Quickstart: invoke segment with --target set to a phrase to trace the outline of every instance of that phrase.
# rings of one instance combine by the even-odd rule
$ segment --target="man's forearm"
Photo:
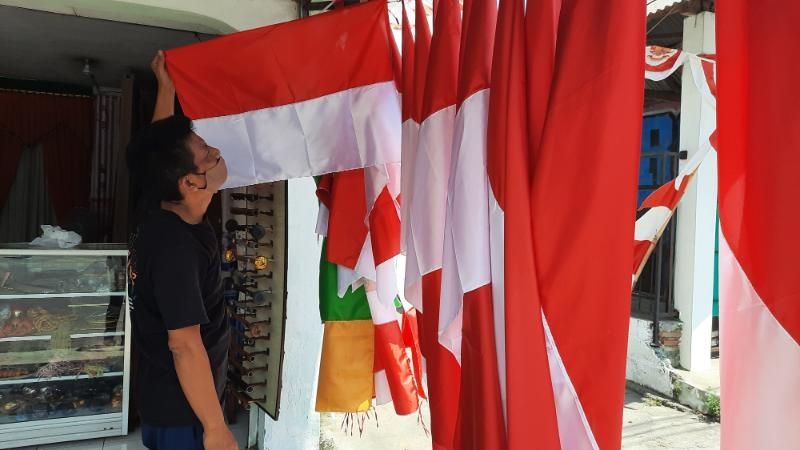
[[[170,117],[174,115],[175,89],[173,85],[165,85],[159,84],[152,122]]]
[[[224,418],[215,387],[208,356],[205,349],[201,348],[188,348],[173,352],[174,363],[181,387],[192,409],[206,430],[225,426]]]

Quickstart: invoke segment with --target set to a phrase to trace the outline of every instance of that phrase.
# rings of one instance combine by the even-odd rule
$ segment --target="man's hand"
[[[220,426],[222,427],[204,430],[203,444],[205,450],[238,450],[238,444],[233,435],[227,426]]]
[[[165,57],[163,51],[159,50],[155,56],[151,63],[151,67],[158,81],[158,90],[154,112],[152,122],[159,120],[164,119],[174,115],[175,93],[175,89],[172,80],[167,71]]]
[[[157,79],[159,87],[159,90],[166,89],[170,89],[174,91],[174,85],[166,69],[166,60],[163,51],[159,50],[155,56],[151,63],[151,68]]]

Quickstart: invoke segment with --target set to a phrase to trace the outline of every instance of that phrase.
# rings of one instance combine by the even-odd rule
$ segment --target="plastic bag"
[[[42,236],[35,238],[31,243],[31,245],[46,247],[71,248],[81,243],[82,237],[75,232],[64,230],[58,226],[42,225]]]

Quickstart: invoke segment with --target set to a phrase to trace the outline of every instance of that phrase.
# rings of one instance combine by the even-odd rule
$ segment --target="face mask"
[[[200,188],[212,193],[216,193],[227,180],[228,170],[224,158],[220,157],[215,166],[203,173],[198,173],[198,175],[204,175],[206,180],[206,185]]]

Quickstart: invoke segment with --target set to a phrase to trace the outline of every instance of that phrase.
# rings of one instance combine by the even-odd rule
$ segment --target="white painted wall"
[[[0,4],[63,14],[146,25],[216,34],[223,34],[291,20],[299,16],[298,3],[294,0],[121,0],[0,0]]]
[[[626,379],[654,390],[666,396],[671,397],[673,393],[670,373],[671,365],[668,359],[661,358],[656,354],[656,350],[650,345],[652,341],[652,321],[633,318],[630,319],[626,373]]]
[[[711,152],[699,168],[694,182],[690,184],[677,211],[675,278],[675,306],[680,312],[680,318],[683,323],[683,333],[680,350],[681,366],[692,371],[703,371],[709,369],[711,360],[710,354],[712,322],[714,267],[714,253],[717,199],[717,167],[716,152]],[[689,160],[699,150],[700,123],[704,115],[716,114],[702,103],[700,95],[693,80],[691,71],[688,66],[683,68],[680,135],[680,149],[688,151]],[[711,54],[715,53],[715,17],[713,13],[702,13],[684,19],[683,49],[689,52]]]
[[[314,410],[319,359],[321,350],[322,330],[318,306],[318,265],[322,241],[317,239],[315,230],[318,207],[315,194],[316,186],[310,177],[288,181],[288,226],[287,297],[284,353],[281,400],[279,420],[275,422],[267,416],[264,426],[264,436],[259,438],[259,448],[267,450],[302,450],[319,448],[320,426],[320,416]]]

